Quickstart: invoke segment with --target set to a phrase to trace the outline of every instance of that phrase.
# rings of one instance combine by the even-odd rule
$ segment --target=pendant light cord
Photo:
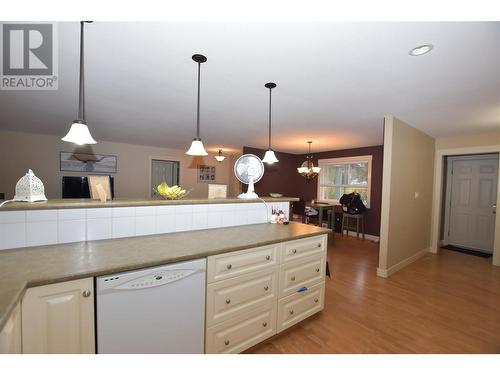
[[[269,103],[269,149],[271,149],[271,118],[272,102],[272,98],[271,100],[272,94],[272,88],[270,88]]]
[[[198,83],[197,102],[197,125],[196,136],[199,140],[200,136],[200,70],[201,64],[202,63],[198,62]]]
[[[85,103],[84,80],[84,25],[85,21],[81,21],[80,24],[81,28],[80,41],[80,66],[79,89],[79,96],[78,115],[78,119],[85,121]]]
[[[312,166],[312,162],[311,158],[312,160],[311,149],[311,143],[313,143],[309,141],[308,143],[309,147],[308,158],[308,169],[311,170]]]

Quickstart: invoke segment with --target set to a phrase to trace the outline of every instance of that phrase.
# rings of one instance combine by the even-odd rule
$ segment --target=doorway
[[[170,186],[175,185],[179,185],[179,173],[180,165],[179,161],[152,159],[151,162],[151,198],[159,198],[160,196],[155,190],[160,183],[165,182]]]
[[[498,154],[485,154],[481,155],[471,155],[449,156],[445,158],[446,169],[444,203],[443,209],[444,217],[442,239],[443,237],[443,245],[449,245],[460,248],[492,254],[494,246],[496,206],[498,177],[498,169],[499,159]]]

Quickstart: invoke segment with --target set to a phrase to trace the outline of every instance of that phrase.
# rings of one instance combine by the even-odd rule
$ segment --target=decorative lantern
[[[13,200],[16,201],[32,202],[39,201],[43,201],[47,200],[44,193],[44,186],[41,180],[37,177],[36,177],[30,168],[27,173],[17,182],[16,187],[15,196]]]

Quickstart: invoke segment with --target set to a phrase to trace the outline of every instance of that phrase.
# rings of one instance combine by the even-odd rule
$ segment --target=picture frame
[[[215,182],[216,180],[216,168],[215,166],[203,165],[198,165],[198,181],[201,182]]]
[[[97,173],[108,174],[117,172],[117,155],[94,154],[60,151],[60,171],[87,173]]]

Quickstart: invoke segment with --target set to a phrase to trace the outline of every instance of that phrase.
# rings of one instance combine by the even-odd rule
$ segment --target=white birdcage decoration
[[[36,177],[30,168],[27,173],[17,182],[15,194],[14,201],[23,201],[28,202],[43,201],[47,200],[44,193],[44,186],[41,180],[37,177]]]

